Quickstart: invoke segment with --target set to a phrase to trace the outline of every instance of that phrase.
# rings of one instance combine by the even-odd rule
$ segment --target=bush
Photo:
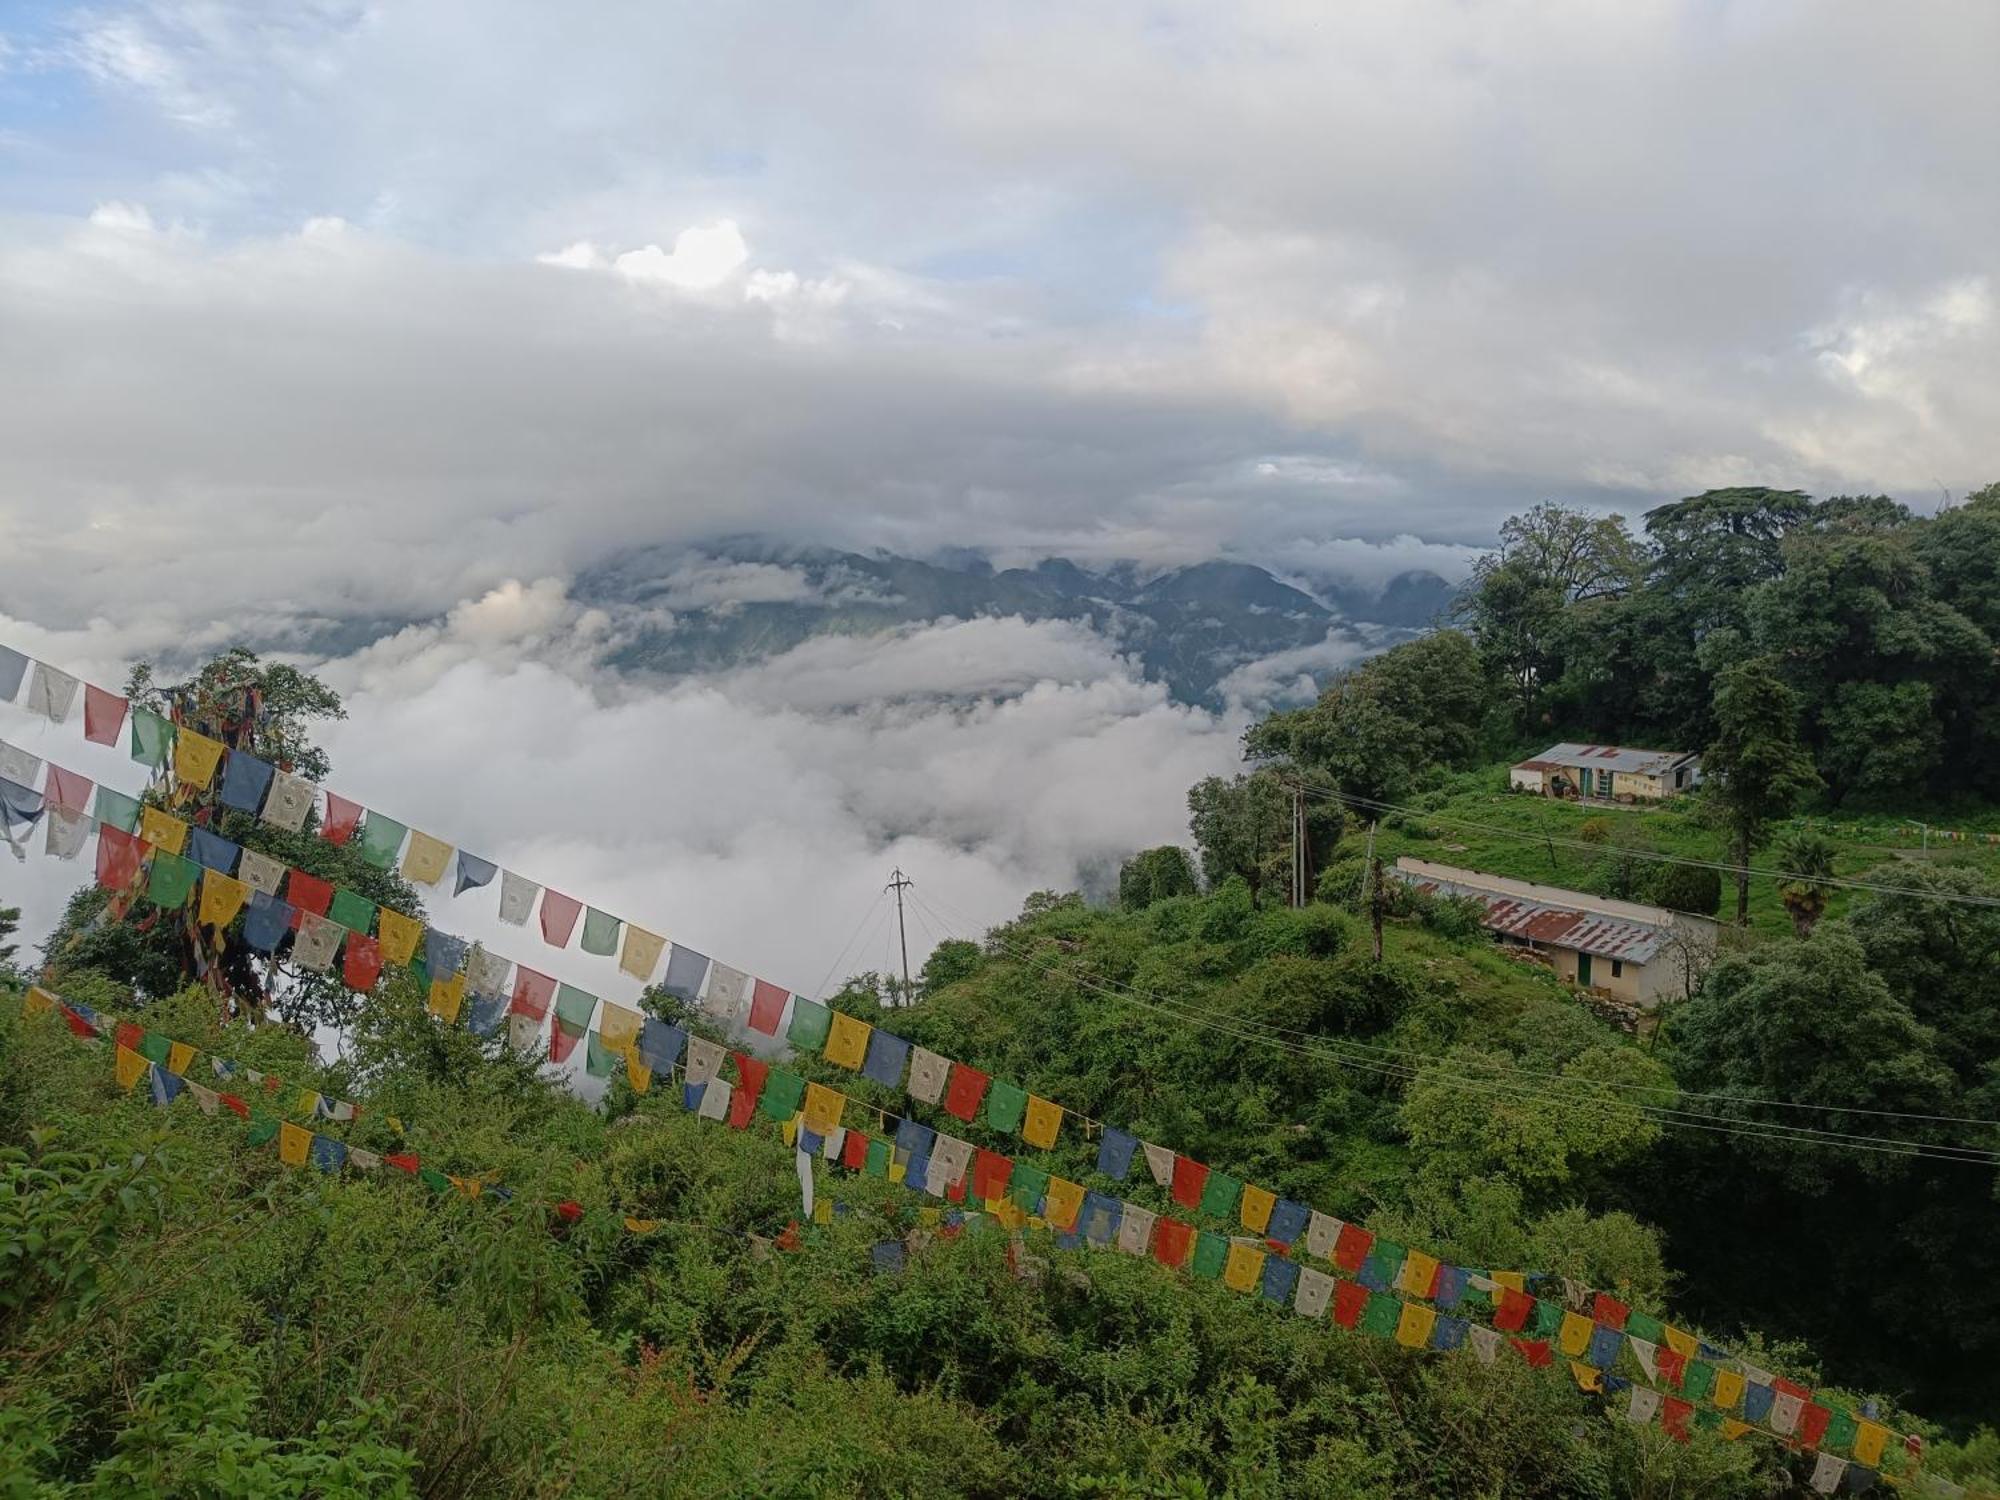
[[[1578,830],[1577,837],[1584,842],[1594,844],[1603,844],[1611,839],[1616,826],[1613,820],[1604,816],[1594,816],[1584,819]]]
[[[1723,893],[1721,873],[1714,869],[1686,865],[1662,864],[1654,877],[1649,897],[1653,903],[1671,910],[1714,917],[1720,911]]]

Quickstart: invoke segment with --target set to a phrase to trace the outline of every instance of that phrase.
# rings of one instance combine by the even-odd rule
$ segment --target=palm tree
[[[1782,835],[1772,850],[1775,866],[1788,877],[1780,880],[1777,889],[1782,902],[1792,917],[1797,938],[1807,939],[1828,906],[1836,849],[1827,837],[1809,828],[1799,828]]]

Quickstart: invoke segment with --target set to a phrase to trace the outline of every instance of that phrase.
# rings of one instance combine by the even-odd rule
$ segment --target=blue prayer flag
[[[473,1033],[480,1036],[489,1036],[498,1031],[504,1019],[509,1002],[506,996],[489,997],[474,995],[471,1002],[468,1024]]]
[[[150,1088],[154,1104],[165,1108],[178,1096],[185,1086],[184,1081],[179,1075],[169,1072],[158,1063],[150,1064]]]
[[[294,908],[288,903],[260,891],[252,893],[249,910],[244,922],[243,939],[248,946],[260,952],[271,953],[289,932],[295,914]]]
[[[699,1109],[706,1085],[695,1083],[684,1083],[683,1088],[683,1105],[686,1112],[693,1113]]]
[[[1745,1389],[1743,1400],[1744,1420],[1754,1424],[1762,1422],[1768,1415],[1774,1400],[1774,1388],[1768,1385],[1749,1382]]]
[[[12,648],[0,646],[0,702],[12,702],[17,695],[30,659]]]
[[[233,750],[227,756],[219,798],[223,805],[250,813],[259,812],[275,775],[272,765],[244,752]]]
[[[1464,1268],[1441,1263],[1437,1274],[1435,1292],[1432,1300],[1439,1308],[1450,1309],[1458,1305],[1468,1284],[1468,1274]]]
[[[820,1134],[801,1125],[797,1133],[797,1149],[808,1156],[818,1156],[823,1152],[824,1138]]]
[[[686,1003],[696,1003],[702,982],[707,972],[710,961],[708,957],[680,944],[674,943],[663,980],[664,989]]]
[[[466,940],[443,932],[433,926],[425,932],[425,962],[432,981],[447,981],[463,967],[468,947]]]
[[[912,1157],[929,1155],[936,1131],[915,1120],[905,1118],[898,1122],[895,1138],[897,1147],[910,1153]]]
[[[910,1043],[878,1027],[871,1033],[862,1070],[864,1076],[893,1089],[902,1087],[904,1067],[910,1050]]]
[[[686,1031],[657,1017],[648,1016],[644,1022],[637,1045],[640,1057],[648,1067],[656,1071],[663,1071],[672,1067],[678,1060],[686,1040]]]
[[[345,1161],[348,1149],[344,1143],[333,1138],[315,1133],[311,1146],[311,1160],[323,1172],[338,1173]]]
[[[467,890],[486,886],[495,878],[498,868],[496,863],[471,855],[461,848],[457,853],[457,864],[454,895],[463,895]]]
[[[1434,1322],[1430,1348],[1438,1350],[1456,1350],[1464,1344],[1468,1327],[1468,1320],[1447,1315],[1440,1315]]]
[[[189,854],[197,864],[225,875],[232,874],[241,851],[240,846],[203,828],[193,828],[191,832]]]
[[[1079,1216],[1079,1226],[1091,1243],[1100,1247],[1109,1245],[1115,1237],[1122,1214],[1122,1200],[1091,1190],[1086,1192],[1084,1203]]]
[[[1104,1131],[1097,1162],[1097,1171],[1121,1181],[1125,1179],[1138,1143],[1135,1137],[1115,1127],[1106,1126]]]
[[[1265,1299],[1282,1306],[1291,1301],[1299,1273],[1299,1266],[1281,1255],[1267,1255],[1262,1273],[1261,1294]]]
[[[1310,1219],[1310,1210],[1307,1206],[1288,1199],[1281,1199],[1275,1204],[1266,1228],[1266,1238],[1290,1246],[1305,1229]]]
[[[1608,1369],[1615,1362],[1622,1347],[1624,1336],[1619,1330],[1603,1325],[1597,1325],[1592,1334],[1587,1356],[1590,1362],[1600,1369]]]

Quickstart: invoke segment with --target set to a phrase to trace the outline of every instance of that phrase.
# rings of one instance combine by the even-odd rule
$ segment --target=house
[[[1689,752],[1592,745],[1564,742],[1510,768],[1510,788],[1550,797],[1627,802],[1655,802],[1688,791],[1700,783],[1699,755]]]
[[[1713,958],[1720,925],[1712,919],[1405,857],[1398,859],[1392,877],[1432,894],[1467,896],[1485,906],[1484,924],[1501,942],[1546,956],[1560,978],[1646,1009],[1685,997]]]

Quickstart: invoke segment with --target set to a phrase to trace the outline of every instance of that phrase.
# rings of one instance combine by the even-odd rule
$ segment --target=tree
[[[1748,923],[1750,854],[1762,843],[1769,825],[1787,814],[1799,798],[1819,785],[1819,777],[1797,740],[1797,697],[1784,685],[1768,659],[1756,658],[1726,670],[1717,680],[1714,704],[1716,737],[1703,754],[1704,793],[1711,809],[1728,834],[1737,873],[1737,922]]]
[[[1826,909],[1832,887],[1827,880],[1834,873],[1835,847],[1824,835],[1808,828],[1790,830],[1778,839],[1773,848],[1773,857],[1779,869],[1794,878],[1781,879],[1777,886],[1779,897],[1793,919],[1796,936],[1801,940],[1808,938]]]
[[[1197,893],[1198,883],[1194,862],[1180,845],[1164,845],[1135,854],[1125,861],[1120,870],[1118,898],[1120,908],[1129,911],[1141,910],[1161,900]]]
[[[1229,779],[1211,776],[1195,784],[1188,792],[1191,832],[1200,855],[1204,877],[1211,889],[1235,875],[1247,884],[1254,905],[1267,878],[1272,872],[1274,855],[1284,847],[1290,831],[1290,795],[1277,775],[1267,769]]]
[[[19,908],[0,907],[0,967],[10,962],[17,950],[17,946],[7,941],[17,932],[20,915]]]
[[[1708,867],[1668,863],[1661,866],[1650,896],[1653,903],[1671,910],[1705,916],[1714,916],[1719,912],[1722,896],[1720,872]]]
[[[2000,990],[1991,977],[2000,970],[2000,907],[1982,903],[2000,898],[2000,881],[1965,867],[1928,868],[1899,863],[1866,876],[1870,884],[1895,885],[1912,893],[1873,892],[1861,897],[1844,923],[1890,991],[1922,1022],[1939,1032],[1945,1057],[1968,1089],[1985,1085],[1993,1060],[2000,1057]]]

